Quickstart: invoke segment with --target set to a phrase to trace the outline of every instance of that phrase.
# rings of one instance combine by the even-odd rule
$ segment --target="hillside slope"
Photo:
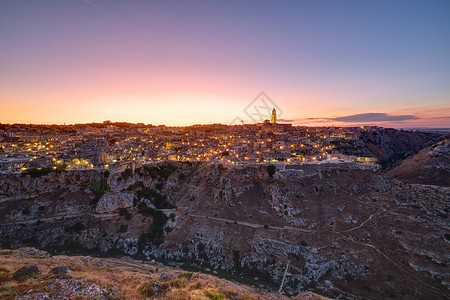
[[[395,178],[407,183],[418,184],[424,184],[450,187],[450,147],[449,140],[447,139],[434,145],[426,148],[404,161],[398,166],[391,170],[387,173],[389,178]]]

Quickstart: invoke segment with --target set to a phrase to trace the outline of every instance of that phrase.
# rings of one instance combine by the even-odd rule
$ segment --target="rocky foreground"
[[[23,248],[16,250],[0,250],[0,299],[53,299],[57,300],[70,299],[175,299],[273,299],[290,299],[282,295],[270,293],[260,289],[256,289],[210,275],[199,273],[187,272],[177,268],[171,268],[155,262],[144,262],[125,257],[119,259],[115,258],[95,258],[88,256],[50,256],[47,252],[38,250],[34,248]],[[291,299],[325,300],[326,298],[310,293],[304,293]]]

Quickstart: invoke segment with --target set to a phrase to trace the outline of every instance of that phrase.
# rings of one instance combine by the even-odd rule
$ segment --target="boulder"
[[[59,267],[55,267],[51,269],[48,273],[51,274],[65,274],[70,275],[71,273],[70,274],[70,269],[66,267],[62,266],[57,266]]]
[[[21,282],[22,281],[24,281],[34,276],[35,275],[40,275],[41,273],[37,265],[28,265],[30,266],[25,266],[16,271],[13,275],[13,280]]]

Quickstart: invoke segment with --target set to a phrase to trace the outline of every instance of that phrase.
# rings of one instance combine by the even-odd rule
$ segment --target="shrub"
[[[192,289],[197,289],[197,290],[201,289],[207,285],[207,282],[202,278],[197,278],[194,282],[190,284],[189,288]]]
[[[148,166],[144,166],[142,167],[144,174],[144,176],[149,176],[153,179],[156,179],[158,177],[159,171],[157,167],[151,166],[153,167]]]
[[[129,168],[125,170],[121,173],[121,177],[123,180],[127,180],[127,179],[132,177],[133,175],[133,170]]]
[[[163,190],[162,189],[164,185],[164,183],[163,182],[159,182],[155,184],[155,188],[159,190]]]
[[[187,272],[185,273],[179,274],[177,277],[170,282],[170,286],[176,288],[181,288],[186,286],[187,281],[189,281],[192,277],[193,273],[191,272]]]
[[[372,291],[369,285],[365,284],[367,285],[363,285],[362,288],[364,290],[368,292],[371,292]]]
[[[240,258],[241,255],[239,250],[235,249],[234,251],[233,249],[233,253],[234,267],[238,270],[240,270],[241,267]]]
[[[85,229],[84,223],[78,222],[71,226],[67,226],[63,229],[67,232],[70,233],[74,232],[77,233]]]
[[[209,297],[212,300],[218,300],[225,299],[223,293],[218,291],[208,290],[206,290],[205,293],[205,295]]]
[[[266,229],[268,229],[269,225],[267,224],[265,224],[264,227]]]
[[[197,249],[200,253],[201,252],[204,250],[205,246],[206,245],[201,242],[200,241],[197,245]]]
[[[180,181],[184,181],[187,177],[184,173],[180,173],[178,176],[178,180]]]
[[[271,177],[276,173],[276,166],[272,165],[268,165],[267,168],[268,175]]]
[[[160,175],[163,178],[161,179],[167,180],[169,176],[173,173],[173,170],[167,167],[166,167],[161,170]]]
[[[170,284],[167,282],[153,281],[151,282],[145,283],[141,285],[138,289],[138,292],[142,295],[146,297],[157,297],[164,296],[170,288]]]
[[[184,278],[191,279],[193,275],[193,272],[187,272],[180,274],[176,277],[180,278]]]
[[[174,205],[168,202],[167,201],[167,197],[154,190],[148,189],[142,189],[136,192],[136,194],[138,199],[145,198],[149,200],[154,204],[156,208],[160,209],[169,208],[174,208]]]
[[[307,246],[307,242],[303,240],[301,242],[301,246]]]
[[[39,168],[35,168],[29,169],[24,172],[25,174],[29,174],[32,177],[37,178],[35,177],[40,177],[48,174],[52,172],[60,172],[66,169],[68,165],[67,164],[63,164],[65,165],[54,167],[56,168],[51,167]]]
[[[120,208],[119,213],[120,216],[124,216],[126,220],[130,220],[132,217],[132,216],[128,211],[126,208]]]
[[[128,225],[126,224],[122,224],[121,226],[120,224],[119,232],[124,233],[128,231]]]
[[[354,278],[352,274],[348,273],[347,272],[344,276],[344,277],[347,282],[351,282]]]
[[[146,207],[144,209],[143,207],[138,210],[142,213],[142,211],[144,215],[149,214],[153,216],[153,221],[150,227],[147,232],[141,234],[138,243],[141,249],[146,242],[150,242],[157,246],[158,246],[164,242],[164,226],[167,220],[166,216],[161,212],[161,211]]]
[[[95,206],[103,195],[111,189],[107,183],[107,180],[108,179],[104,178],[99,181],[95,182],[90,186],[90,190],[94,193],[95,196],[91,203],[94,207]]]
[[[170,286],[176,288],[181,288],[185,286],[187,280],[182,278],[176,278],[171,281],[170,282]]]

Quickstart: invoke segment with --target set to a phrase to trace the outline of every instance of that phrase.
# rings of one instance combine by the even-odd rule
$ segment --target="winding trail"
[[[188,214],[186,215],[192,217],[196,218],[209,219],[219,221],[232,223],[249,227],[254,228],[264,228],[265,225],[254,223],[239,221],[228,219],[213,217],[206,216],[193,214]],[[281,226],[268,226],[267,230],[268,229],[285,230],[294,230],[307,233],[314,233],[318,231],[314,230],[310,230],[287,226],[279,227]]]
[[[79,213],[81,214],[56,215],[51,217],[45,218],[24,219],[10,222],[2,223],[0,223],[0,226],[4,226],[18,224],[30,224],[35,223],[39,221],[43,222],[48,221],[52,221],[65,219],[83,217],[88,215],[93,217],[102,218],[109,218],[120,215],[118,213],[106,214],[101,214],[83,213]]]
[[[341,234],[342,237],[349,240],[358,245],[372,248],[373,249],[394,265],[399,269],[413,277],[417,280],[421,282],[436,291],[437,291],[442,294],[447,298],[449,297],[446,293],[424,281],[417,276],[411,272],[408,271],[398,264],[393,260],[390,258],[383,252],[374,246],[370,244],[357,242],[357,241],[350,237]]]

